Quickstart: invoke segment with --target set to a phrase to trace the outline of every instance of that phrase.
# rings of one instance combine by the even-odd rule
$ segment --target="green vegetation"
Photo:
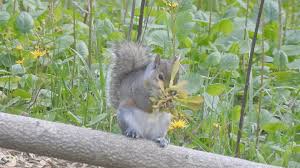
[[[34,117],[52,121],[62,122],[116,133],[120,133],[116,120],[114,111],[107,106],[105,94],[106,71],[110,56],[110,45],[114,42],[129,39],[136,40],[138,32],[140,7],[141,1],[137,0],[135,6],[132,31],[130,27],[132,0],[73,0],[0,0],[0,111]],[[205,100],[200,108],[181,108],[188,121],[183,121],[184,128],[170,130],[171,143],[196,149],[230,156],[234,156],[244,87],[248,63],[249,53],[260,1],[252,0],[147,0],[144,12],[144,20],[140,40],[152,48],[154,52],[166,57],[180,55],[182,59],[181,79],[188,80],[187,89],[191,95],[201,95]],[[240,157],[249,160],[288,167],[300,167],[300,148],[299,144],[300,120],[300,6],[299,0],[266,0],[256,43],[246,107],[246,112],[240,147]]]

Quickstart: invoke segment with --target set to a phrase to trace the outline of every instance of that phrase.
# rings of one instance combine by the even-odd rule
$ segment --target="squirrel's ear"
[[[160,56],[158,54],[155,58],[154,63],[155,66],[153,67],[155,68],[159,66],[160,64]]]

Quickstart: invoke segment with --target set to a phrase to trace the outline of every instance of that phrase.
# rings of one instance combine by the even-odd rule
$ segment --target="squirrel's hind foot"
[[[162,148],[166,147],[169,143],[169,140],[165,138],[162,137],[160,138],[155,139],[155,142],[158,143],[161,148]]]

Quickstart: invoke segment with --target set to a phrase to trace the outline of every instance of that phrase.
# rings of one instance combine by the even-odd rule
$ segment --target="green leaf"
[[[71,121],[77,124],[78,125],[82,124],[82,120],[80,118],[70,111],[68,111],[65,113],[67,118]]]
[[[279,11],[278,10],[278,5],[277,1],[272,0],[269,0],[265,1],[265,2],[263,10],[265,19],[264,18],[265,22],[276,21],[278,20]]]
[[[283,122],[279,121],[277,122],[270,122],[262,125],[262,129],[270,133],[275,133],[273,132],[285,130],[288,128]]]
[[[6,67],[10,67],[15,64],[16,60],[16,59],[13,55],[9,54],[1,54],[0,52],[0,65],[2,65]]]
[[[237,106],[234,106],[231,112],[231,117],[232,121],[237,122],[241,119],[240,118],[241,106],[239,105],[235,105]]]
[[[19,16],[17,18],[16,23],[17,29],[23,33],[28,33],[32,31],[30,30],[32,30],[34,26],[34,22],[32,17],[29,13],[25,12],[21,12]]]
[[[85,42],[83,41],[79,41],[76,45],[76,49],[78,53],[84,57],[87,57],[89,55],[89,51],[87,46]]]
[[[207,93],[212,96],[217,96],[223,93],[224,92],[226,87],[224,86],[226,85],[220,84],[212,84],[208,86],[206,90]]]
[[[232,34],[231,33],[233,30],[233,22],[229,19],[224,19],[222,20],[221,20],[217,23],[214,25],[213,24],[213,28],[212,28],[214,32],[222,32],[226,35]]]
[[[292,87],[297,86],[299,86],[300,84],[300,72],[285,71],[283,72],[277,72],[270,74],[275,77],[274,82],[276,84],[280,84],[294,86]]]
[[[260,154],[259,150],[256,150],[257,158],[258,156],[258,161],[262,163],[267,163],[265,159],[261,153]]]
[[[299,69],[300,71],[300,59],[297,59],[292,62],[288,64],[288,68],[291,69]]]
[[[299,44],[300,42],[300,30],[287,30],[286,33],[286,41],[285,43],[290,45],[293,44]]]
[[[238,56],[237,56],[233,54],[228,53],[226,54],[221,58],[220,65],[221,69],[226,70],[236,70],[239,66],[239,60]]]
[[[207,60],[206,59],[206,64],[210,66],[214,66],[219,64],[221,59],[221,54],[217,51],[214,52],[209,54]]]
[[[0,11],[0,26],[5,24],[9,19],[10,18],[10,14],[8,12],[4,11]]]
[[[28,92],[22,89],[15,89],[12,93],[13,96],[16,97],[18,96],[24,99],[30,99],[31,98],[31,94]]]
[[[56,39],[55,44],[55,49],[56,53],[60,53],[64,51],[64,50],[68,48],[73,44],[74,40],[75,39],[71,36],[69,35],[65,35],[63,36],[62,36]]]
[[[92,120],[86,125],[88,126],[92,126],[96,124],[101,122],[103,119],[107,117],[108,113],[102,113],[98,115],[97,116],[92,118]]]
[[[12,65],[11,70],[12,74],[16,75],[19,74],[23,74],[27,71],[25,69],[22,65],[18,64],[14,64],[16,65]]]
[[[263,31],[264,38],[274,42],[278,41],[278,27],[279,27],[277,22],[271,22],[269,23],[264,25],[264,33]]]
[[[190,12],[184,11],[186,12],[181,12],[177,13],[176,18],[176,30],[175,28],[177,38],[181,41],[187,36],[191,33],[192,29],[195,24],[196,23],[192,22],[192,14]]]
[[[150,42],[147,42],[151,45],[152,44],[159,46],[163,48],[167,47],[170,43],[168,35],[168,32],[164,30],[156,30],[152,32],[151,31],[149,38],[148,36],[148,41]]]
[[[278,67],[279,67],[280,70],[284,70],[287,66],[288,62],[288,58],[285,52],[281,50],[279,51],[274,51],[273,56],[274,54],[274,64]]]
[[[287,56],[296,56],[300,55],[299,45],[284,45],[280,48],[286,53]]]

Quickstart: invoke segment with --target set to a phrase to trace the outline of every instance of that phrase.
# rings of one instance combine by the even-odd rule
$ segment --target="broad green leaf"
[[[148,38],[149,44],[153,44],[157,46],[159,46],[163,48],[164,48],[170,44],[171,44],[169,40],[167,39],[169,39],[168,34],[168,32],[164,30],[156,30],[152,32],[151,32],[149,37]]]
[[[0,65],[2,65],[9,68],[10,67],[15,64],[16,60],[16,59],[13,55],[9,54],[1,54],[0,52]]]
[[[262,125],[262,129],[270,133],[275,133],[273,132],[285,130],[288,128],[286,124],[285,125],[282,121],[279,121],[275,122],[271,122],[263,124]]]
[[[228,54],[223,54],[225,55],[221,58],[220,65],[221,69],[226,70],[236,70],[238,68],[239,64],[239,60],[238,56],[235,56],[237,55],[226,53]]]
[[[18,16],[16,21],[17,29],[23,33],[28,33],[32,31],[30,30],[32,30],[34,26],[34,22],[32,17],[29,13],[25,12],[21,12],[19,16]]]
[[[265,1],[263,10],[264,20],[265,22],[276,21],[278,20],[279,10],[278,12],[279,7],[278,9],[278,4],[276,0],[268,0],[266,1]]]
[[[221,20],[212,27],[214,28],[212,28],[214,32],[222,32],[226,35],[229,35],[233,30],[233,22],[229,19],[225,19]]]
[[[298,72],[289,71],[286,71],[282,72],[276,72],[271,75],[275,77],[274,82],[276,84],[281,84],[295,86],[299,86],[300,84],[300,73]]]
[[[12,93],[13,96],[16,97],[18,96],[24,99],[30,99],[31,98],[31,94],[28,92],[22,89],[15,89]]]
[[[185,12],[181,12],[177,13],[176,18],[176,27],[175,29],[177,38],[180,40],[184,40],[184,38],[191,33],[192,29],[195,24],[196,23],[192,22],[192,14],[190,12],[186,11]]]
[[[73,45],[74,39],[72,36],[68,35],[63,35],[65,36],[62,36],[56,39],[55,44],[55,51],[56,53],[60,53],[63,52],[63,51],[71,46],[72,43]]]
[[[10,18],[10,14],[8,12],[4,11],[0,11],[0,26],[5,24],[9,19]]]
[[[299,69],[300,71],[300,59],[297,59],[292,62],[288,64],[288,68],[291,69]]]
[[[213,96],[217,96],[223,93],[224,92],[226,87],[224,86],[226,85],[220,84],[213,84],[209,85],[206,89],[206,91],[209,95]]]
[[[289,45],[295,44],[299,44],[300,42],[300,30],[287,30],[286,33],[286,41],[285,43]]]
[[[240,105],[236,105],[236,107],[235,105],[231,111],[231,117],[232,121],[238,122],[240,119],[241,106]]]
[[[206,62],[207,65],[214,66],[219,64],[221,59],[221,54],[217,51],[214,52],[209,54],[207,59]]]
[[[278,27],[279,27],[277,22],[271,22],[269,23],[264,25],[264,33],[263,31],[264,38],[274,42],[277,42],[278,40]]]
[[[76,49],[78,53],[84,57],[87,57],[89,55],[89,51],[87,46],[85,42],[83,41],[79,41],[76,45]]]
[[[287,56],[299,56],[300,54],[300,52],[299,45],[284,45],[280,48],[286,53]]]
[[[287,66],[288,62],[288,57],[284,51],[280,50],[281,51],[274,51],[273,56],[274,54],[274,64],[278,67],[279,67],[280,70],[284,70]]]
[[[11,73],[15,75],[22,74],[23,74],[27,71],[25,69],[22,65],[18,64],[14,64],[16,65],[12,65],[11,69]]]

